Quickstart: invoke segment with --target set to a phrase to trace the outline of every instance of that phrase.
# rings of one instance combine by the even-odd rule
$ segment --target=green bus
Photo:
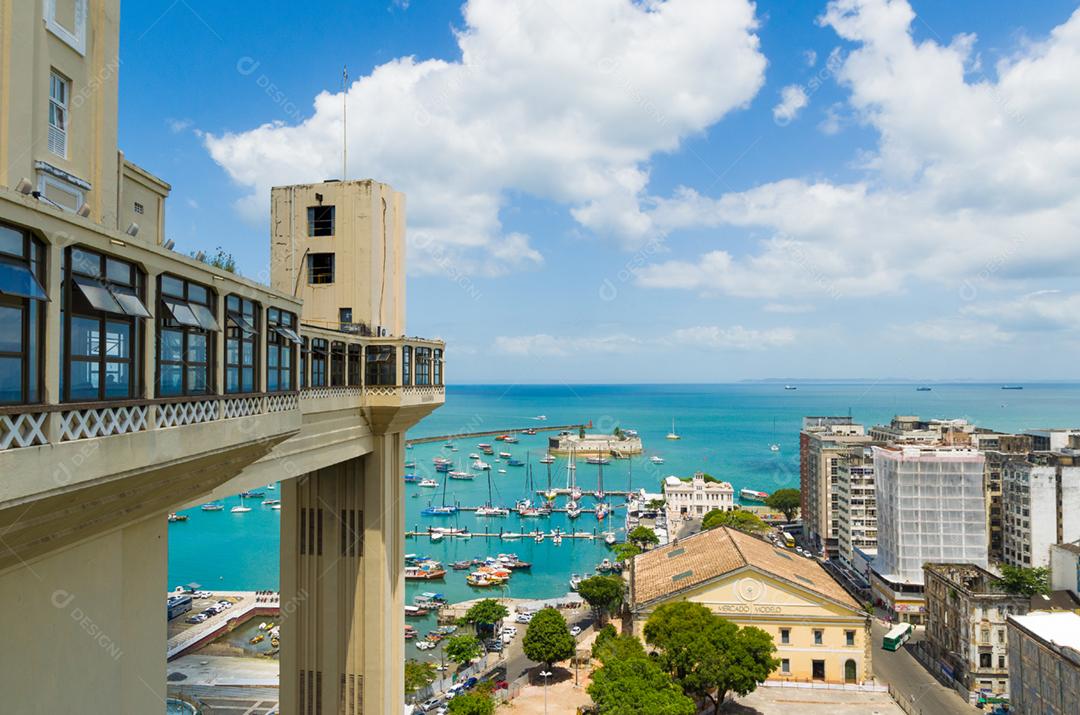
[[[910,637],[914,627],[909,623],[901,623],[892,628],[884,637],[882,646],[885,650],[894,651],[898,650]]]

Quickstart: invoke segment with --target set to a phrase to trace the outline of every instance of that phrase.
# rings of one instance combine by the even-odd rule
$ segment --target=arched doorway
[[[844,678],[846,683],[855,683],[857,680],[857,668],[856,663],[853,659],[849,659],[845,662],[844,671]]]

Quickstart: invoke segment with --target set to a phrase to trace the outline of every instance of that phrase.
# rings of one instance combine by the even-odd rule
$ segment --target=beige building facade
[[[704,474],[699,472],[694,474],[689,480],[683,480],[676,476],[666,476],[663,485],[663,491],[666,513],[669,524],[690,519],[700,519],[711,510],[730,511],[734,509],[734,488],[729,482],[707,480]]]
[[[5,635],[0,681],[4,713],[94,712],[142,715],[164,709],[166,637],[167,513],[259,485],[282,482],[282,600],[281,711],[291,714],[403,711],[403,433],[444,401],[442,341],[404,337],[404,204],[398,193],[374,181],[297,186],[292,194],[323,193],[347,204],[392,197],[393,217],[379,235],[352,224],[336,229],[333,240],[347,256],[374,256],[365,274],[359,258],[340,279],[342,295],[356,296],[350,326],[326,325],[331,303],[316,305],[308,321],[307,292],[275,289],[168,250],[164,220],[168,184],[124,159],[116,146],[119,3],[113,0],[0,0],[0,322],[5,326],[0,354],[0,632]],[[275,263],[274,285],[290,283]],[[364,299],[378,284],[380,300]],[[351,323],[382,327],[365,333]]]
[[[629,602],[633,632],[640,636],[651,612],[664,603],[685,600],[703,604],[714,612],[742,626],[756,626],[770,634],[777,649],[775,655],[782,663],[769,679],[801,682],[862,683],[872,678],[870,621],[867,612],[815,561],[775,546],[764,540],[724,527],[693,535],[635,557],[631,565]]]

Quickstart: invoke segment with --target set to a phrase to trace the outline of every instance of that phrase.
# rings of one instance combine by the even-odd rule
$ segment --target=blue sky
[[[267,186],[339,176],[341,67],[350,67],[350,176],[383,179],[408,194],[410,223],[409,333],[448,339],[448,376],[459,382],[694,382],[789,376],[996,380],[1073,378],[1080,294],[1075,293],[1080,176],[1080,101],[1068,78],[1077,76],[1080,36],[1075,2],[843,0],[823,2],[498,0],[381,2],[263,3],[263,11],[193,0],[129,0],[122,5],[120,137],[129,158],[173,183],[165,228],[180,250],[227,248],[249,277],[267,270]]]

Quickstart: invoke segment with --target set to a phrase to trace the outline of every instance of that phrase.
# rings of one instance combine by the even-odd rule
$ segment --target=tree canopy
[[[642,553],[642,549],[634,543],[622,543],[614,546],[613,550],[616,560],[621,562],[630,560],[635,556]]]
[[[475,691],[460,694],[449,701],[448,706],[448,712],[452,715],[492,715],[495,710],[495,705],[490,694]]]
[[[576,641],[570,633],[563,615],[555,608],[543,608],[535,614],[528,625],[523,641],[523,646],[526,657],[535,662],[544,663],[549,669],[552,663],[570,658],[575,653]]]
[[[445,654],[448,659],[460,665],[463,665],[478,657],[484,652],[478,637],[466,634],[455,636],[448,641],[444,647]]]
[[[1032,596],[1041,594],[1045,595],[1051,593],[1050,580],[1050,571],[1049,567],[1026,568],[1009,565],[1003,565],[1001,569],[1002,577],[996,581],[996,585],[1011,594],[1027,596]]]
[[[472,624],[478,634],[487,627],[490,631],[496,624],[509,615],[507,607],[494,599],[483,599],[472,605],[460,620],[460,624]]]
[[[618,637],[617,631],[613,625],[609,623],[603,626],[598,630],[592,646],[592,656],[595,658],[601,658],[601,653],[605,652],[605,646],[611,641]]]
[[[595,611],[599,621],[603,622],[606,616],[617,613],[623,602],[625,590],[625,583],[620,576],[598,575],[582,580],[578,586],[578,593]]]
[[[687,695],[694,697],[707,697],[712,701],[717,714],[729,691],[744,695],[751,692],[779,666],[779,660],[773,657],[775,647],[769,634],[756,627],[742,627],[715,614],[701,604],[683,601],[661,605],[650,616],[644,628],[645,641],[656,649],[656,664],[671,676]]]
[[[696,710],[694,702],[682,692],[669,676],[647,656],[640,642],[634,636],[620,636],[606,640],[603,646],[605,653],[602,666],[593,673],[592,681],[587,690],[599,712],[605,715],[638,715],[645,712],[654,715],[693,715]]]
[[[783,513],[786,521],[790,522],[794,520],[799,511],[801,504],[801,494],[799,490],[794,488],[777,489],[765,499],[765,504],[774,510]]]
[[[644,549],[648,546],[659,544],[659,538],[653,529],[643,525],[638,525],[627,534],[627,541],[636,545]]]
[[[436,672],[434,664],[418,661],[414,659],[406,659],[404,666],[404,688],[406,696],[412,694],[431,684],[436,678]]]
[[[726,526],[749,533],[759,533],[768,531],[769,527],[764,521],[753,512],[740,509],[729,511],[715,509],[706,513],[702,520],[702,528],[706,530],[722,526]]]

